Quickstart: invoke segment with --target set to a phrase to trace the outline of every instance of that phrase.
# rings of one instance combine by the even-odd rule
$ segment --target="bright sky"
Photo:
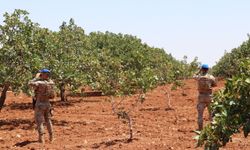
[[[248,39],[247,34],[250,33],[250,0],[159,0],[66,0],[42,0],[38,1],[24,0],[15,0],[3,1],[0,1],[0,24],[2,24],[4,11],[11,13],[16,9],[24,9],[28,11],[33,22],[39,23],[42,27],[46,27],[56,32],[63,21],[69,21],[70,17],[74,19],[76,24],[84,28],[87,34],[94,31],[108,31],[116,33],[131,34],[136,36],[149,45],[160,48],[164,48],[167,53],[171,53],[176,59],[182,59],[184,55],[188,56],[188,60],[192,60],[196,55],[202,63],[207,63],[211,66],[223,56],[225,50],[229,51],[233,48],[240,46],[240,44]]]

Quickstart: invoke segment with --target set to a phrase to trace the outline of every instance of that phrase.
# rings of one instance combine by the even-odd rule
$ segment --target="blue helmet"
[[[209,69],[209,68],[208,64],[202,64],[201,68],[204,69]]]
[[[46,69],[42,69],[38,72],[43,73],[50,73],[50,70]]]

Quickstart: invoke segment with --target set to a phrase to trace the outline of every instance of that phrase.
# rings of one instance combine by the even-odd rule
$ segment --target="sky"
[[[33,22],[39,23],[41,27],[45,27],[57,32],[63,21],[69,22],[70,17],[74,19],[76,24],[84,29],[87,34],[98,31],[104,32],[107,31],[115,33],[130,34],[139,38],[150,46],[164,49],[169,54],[180,60],[187,55],[189,63],[197,56],[199,62],[208,64],[212,66],[216,64],[226,51],[229,52],[234,48],[236,48],[249,38],[246,34],[250,33],[250,0],[39,0],[7,0],[0,0],[0,24],[3,24],[3,14],[6,12],[11,13],[16,9],[23,9],[29,12],[29,16]]]

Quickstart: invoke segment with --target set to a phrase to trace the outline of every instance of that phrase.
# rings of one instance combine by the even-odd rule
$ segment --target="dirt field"
[[[35,127],[33,116],[34,112],[31,108],[31,98],[24,95],[14,96],[10,91],[8,94],[6,105],[0,113],[0,149],[55,149],[60,150],[64,149],[81,150],[87,149],[140,150],[151,150],[155,149],[162,150],[178,150],[195,149],[200,150],[203,148],[195,148],[196,142],[193,138],[196,134],[192,131],[197,128],[196,117],[197,119],[196,104],[196,96],[197,98],[196,84],[194,80],[186,80],[184,88],[184,95],[182,89],[171,91],[170,96],[172,109],[166,109],[168,105],[168,98],[165,92],[170,89],[168,85],[159,87],[151,91],[146,94],[146,101],[142,104],[138,105],[131,114],[133,121],[134,140],[131,143],[126,141],[129,132],[127,124],[122,123],[112,112],[111,105],[109,101],[109,97],[69,97],[69,102],[61,103],[57,97],[53,102],[54,110],[53,122],[54,126],[55,140],[52,144],[48,142],[48,134],[46,134],[46,142],[44,145],[37,142],[37,134]],[[233,137],[233,142],[229,143],[223,150],[245,150],[250,149],[249,138],[245,139],[241,133]],[[138,95],[135,95],[131,97],[127,97],[122,106],[126,109],[131,107]],[[218,89],[223,87],[223,81],[219,81]],[[208,123],[208,116],[206,110],[205,115],[205,123]],[[119,97],[114,99],[118,101]]]

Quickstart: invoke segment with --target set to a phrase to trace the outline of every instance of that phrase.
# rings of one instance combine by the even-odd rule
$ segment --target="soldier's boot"
[[[38,142],[44,144],[45,143],[44,136],[43,135],[39,135],[38,140]]]
[[[53,142],[54,140],[53,134],[51,133],[50,132],[49,137],[50,142]]]
[[[198,126],[198,130],[201,131],[203,128],[203,124],[199,124]]]
[[[201,131],[203,127],[203,120],[202,115],[199,115],[198,118],[198,123],[197,121],[198,125],[198,130]]]

